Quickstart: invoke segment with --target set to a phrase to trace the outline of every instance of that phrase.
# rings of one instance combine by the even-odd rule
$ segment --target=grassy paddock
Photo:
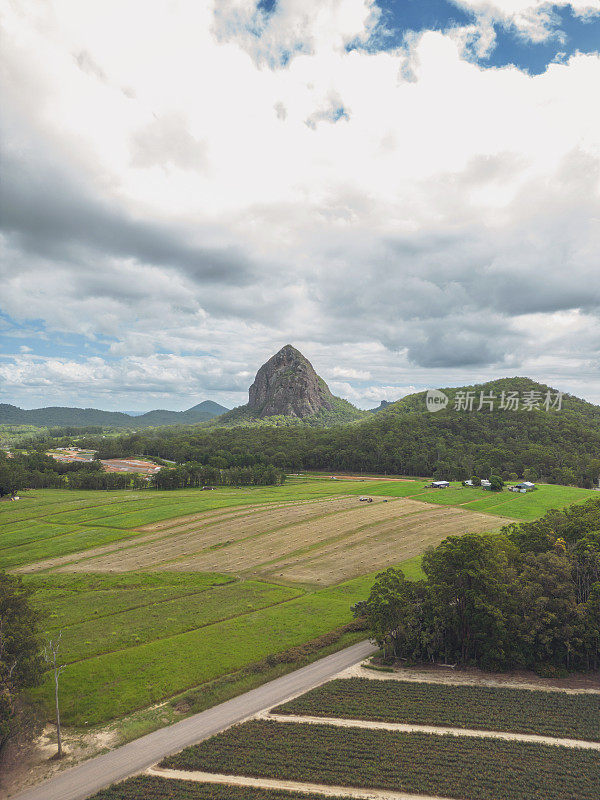
[[[47,574],[24,577],[25,582],[36,590],[31,602],[42,613],[45,629],[63,628],[130,610],[196,594],[217,586],[235,583],[238,579],[234,576],[211,573],[138,573],[100,574],[87,573],[77,574]]]
[[[365,787],[461,798],[465,800],[559,800],[596,800],[600,793],[599,753],[580,749],[488,739],[343,728],[333,726],[253,720],[233,728],[163,760],[162,767],[302,781],[333,785]]]
[[[262,789],[221,784],[215,784],[166,779],[155,776],[137,776],[98,792],[89,800],[324,800],[322,795]]]
[[[563,507],[598,496],[595,491],[566,486],[539,484],[537,490],[523,494],[504,491],[497,493],[474,487],[463,487],[460,482],[452,482],[449,489],[428,489],[426,483],[420,482],[366,481],[355,487],[352,493],[379,496],[407,497],[416,500],[443,505],[459,506],[464,509],[524,520],[537,519],[551,509]]]
[[[117,590],[110,592],[111,598],[102,598],[102,591],[85,594],[81,606],[66,599],[56,603],[57,610],[48,618],[56,627],[47,634],[51,636],[57,632],[56,624],[60,618],[61,642],[61,660],[66,663],[80,661],[100,654],[122,651],[143,643],[153,642],[187,632],[197,630],[215,623],[287,601],[302,594],[300,590],[255,581],[231,582],[227,585],[200,585],[195,592],[191,590],[192,580],[186,594],[178,596],[182,588],[152,590],[148,589],[135,592],[125,590],[126,598],[119,598]],[[86,606],[88,619],[67,625],[62,621],[70,615],[82,614]],[[114,606],[138,603],[119,611]],[[54,604],[51,600],[45,607],[53,608]]]
[[[275,709],[277,713],[346,718],[427,725],[503,731],[600,741],[600,694],[576,694],[520,689],[378,680],[352,678],[334,680]]]
[[[374,576],[370,575],[332,587],[296,597],[297,591],[271,585],[272,597],[278,597],[277,592],[288,592],[293,599],[277,600],[278,604],[246,613],[238,606],[236,616],[201,627],[77,661],[68,665],[61,677],[62,693],[62,716],[65,724],[98,724],[148,706],[193,687],[201,685],[270,657],[337,629],[351,621],[350,605],[368,594]],[[52,684],[49,674],[42,686],[34,691],[34,696],[42,700],[49,713],[52,706]],[[98,629],[112,630],[109,618],[98,620]],[[67,645],[78,649],[80,645],[66,637]],[[153,635],[158,631],[166,632],[158,620]],[[229,586],[209,591],[226,592]],[[230,588],[243,590],[245,583]]]

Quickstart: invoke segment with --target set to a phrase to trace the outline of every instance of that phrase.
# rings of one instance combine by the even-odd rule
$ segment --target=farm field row
[[[103,790],[93,796],[90,800],[322,800],[323,796],[315,794],[253,788],[222,784],[202,783],[179,780],[171,780],[149,775],[141,775]]]
[[[114,575],[76,574],[25,576],[25,582],[35,590],[32,600],[33,605],[40,611],[46,632],[58,628],[63,629],[83,622],[96,620],[132,610],[182,598],[188,595],[195,595],[208,589],[235,583],[238,578],[212,573],[140,573]]]
[[[420,481],[338,481],[296,478],[281,487],[249,487],[238,489],[223,487],[211,492],[197,490],[120,492],[72,492],[65,490],[36,490],[25,493],[19,503],[0,503],[0,568],[13,569],[50,558],[64,558],[71,554],[147,536],[154,530],[175,533],[180,526],[190,523],[184,518],[219,512],[239,513],[243,508],[285,503],[292,504],[344,496],[351,498],[368,491],[369,495],[411,499],[444,506],[456,506],[465,511],[483,512],[497,518],[499,527],[510,519],[535,519],[550,508],[583,501],[596,493],[571,487],[542,485],[538,491],[523,495],[505,492],[497,496],[483,490],[457,487],[442,491],[426,489]]]
[[[554,800],[596,800],[600,793],[600,775],[598,753],[586,750],[549,745],[478,738],[346,728],[316,724],[282,723],[266,720],[251,720],[163,760],[159,766],[166,768],[283,779],[330,785],[384,789],[474,800],[537,800],[550,797]]]
[[[168,491],[110,491],[31,490],[23,494],[19,503],[0,504],[0,526],[26,520],[46,519],[50,522],[65,524],[99,524],[123,529],[138,527],[201,511],[240,505],[304,500],[341,495],[359,495],[364,494],[394,497],[412,497],[446,505],[478,504],[482,507],[474,510],[493,510],[495,514],[522,519],[535,519],[549,509],[581,501],[597,494],[593,491],[571,487],[540,484],[537,491],[522,495],[506,492],[496,494],[477,488],[466,488],[455,482],[448,490],[427,489],[424,481],[369,480],[362,481],[300,477],[288,479],[282,487],[221,487],[211,492],[193,489]]]
[[[244,506],[200,512],[137,529],[135,541],[116,542],[112,544],[89,548],[81,553],[54,557],[38,562],[29,569],[49,569],[65,567],[65,571],[126,571],[134,569],[154,568],[161,564],[180,560],[185,556],[205,551],[209,553],[224,546],[228,546],[287,527],[292,527],[301,522],[330,516],[351,508],[355,510],[358,504],[355,498],[336,498],[329,500],[317,500]],[[195,568],[202,570],[206,568],[202,563]]]
[[[571,694],[538,690],[379,680],[364,678],[346,678],[334,680],[274,709],[277,714],[286,714],[366,720],[472,729],[501,731],[600,741],[600,694]]]
[[[317,482],[306,481],[299,487],[248,487],[241,489],[221,488],[211,492],[195,490],[153,492],[149,491],[109,492],[73,492],[66,490],[38,490],[25,492],[19,503],[0,503],[0,569],[12,569],[49,558],[59,558],[138,537],[148,537],[155,525],[158,537],[164,522],[165,536],[173,526],[171,520],[176,519],[175,528],[181,518],[227,514],[239,515],[245,509],[257,511],[285,504],[291,507],[301,503],[311,503],[344,493],[332,482]]]
[[[358,492],[356,482],[349,481],[311,480],[296,479],[287,481],[283,486],[253,487],[219,487],[209,492],[198,489],[190,489],[163,491],[151,490],[129,490],[109,491],[41,489],[25,491],[17,503],[0,504],[0,525],[28,519],[51,518],[52,522],[86,524],[93,520],[111,520],[110,526],[116,518],[115,527],[133,528],[201,511],[240,505],[303,500]]]

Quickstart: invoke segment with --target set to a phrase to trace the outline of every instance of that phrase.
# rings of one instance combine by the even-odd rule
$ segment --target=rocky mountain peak
[[[260,418],[276,415],[293,416],[302,418],[317,414],[323,410],[331,410],[334,399],[327,385],[317,374],[309,361],[292,345],[287,344],[258,370],[254,383],[250,386],[248,408]]]

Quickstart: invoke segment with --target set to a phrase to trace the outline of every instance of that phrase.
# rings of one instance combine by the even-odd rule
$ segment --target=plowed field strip
[[[323,540],[323,549],[316,544],[301,548],[288,554],[293,559],[293,563],[301,563],[305,560],[309,562],[319,557],[330,550],[340,550],[339,542],[343,542],[342,548],[358,546],[367,539],[371,542],[382,537],[389,537],[390,532],[412,533],[414,531],[421,531],[424,524],[434,522],[438,524],[449,517],[453,523],[456,514],[448,513],[455,509],[445,509],[437,507],[427,507],[426,510],[420,509],[415,509],[411,506],[406,511],[391,518],[385,519],[375,524],[371,521],[353,529],[345,531]],[[264,562],[262,566],[278,563],[279,559],[274,558],[268,562]],[[304,554],[308,558],[298,561]],[[365,537],[365,531],[371,532]]]
[[[340,542],[347,542],[349,538],[356,533],[368,530],[374,531],[371,538],[376,538],[388,532],[390,525],[394,526],[393,530],[397,530],[397,526],[394,519],[375,526],[371,524],[366,524],[353,530],[336,534],[315,544],[310,544],[287,553],[283,563],[279,557],[260,563],[261,569],[273,565],[288,565],[295,562],[303,556],[314,554],[316,552],[321,553],[322,549],[330,545],[334,545]],[[396,519],[406,520],[407,517],[416,516],[421,520],[423,516],[423,512],[410,510],[403,514],[399,514]]]
[[[258,568],[259,573],[266,576],[275,575],[287,581],[296,581],[309,584],[327,578],[327,583],[336,583],[359,574],[376,570],[418,555],[428,546],[437,544],[449,535],[497,530],[499,526],[496,518],[466,513],[464,517],[459,511],[459,516],[452,514],[406,520],[407,524],[403,526],[401,521],[383,524],[375,528],[372,534],[364,533],[359,537],[347,537],[342,540],[327,544],[321,549],[316,549],[306,556],[295,559],[285,559]]]
[[[246,571],[274,558],[285,557],[300,542],[304,547],[318,545],[334,536],[362,536],[361,531],[369,530],[374,526],[392,518],[396,526],[402,517],[403,505],[399,502],[354,508],[331,515],[325,515],[293,526],[285,525],[274,531],[268,531],[258,536],[246,537],[246,540],[233,542],[211,552],[200,552],[189,554],[191,558],[178,558],[161,564],[161,568],[174,568],[188,570],[210,570],[209,564],[226,565],[226,571]]]
[[[250,512],[292,507],[300,505],[315,505],[334,502],[338,500],[350,501],[355,502],[357,498],[353,497],[342,496],[338,498],[320,498],[309,500],[305,500],[264,503],[251,505],[239,506],[227,509],[218,509],[213,513],[225,512],[229,511],[233,515],[244,514]],[[202,521],[213,512],[199,512],[197,513],[169,519],[139,527],[137,530],[151,532],[155,530],[170,529],[198,521]]]
[[[307,519],[319,519],[346,511],[350,509],[355,510],[357,503],[353,498],[345,498],[329,501],[320,501],[319,505],[313,504],[303,504],[301,509],[300,504],[268,506],[255,510],[249,517],[243,510],[220,520],[210,520],[206,526],[200,519],[201,529],[198,522],[188,523],[184,526],[171,529],[161,538],[168,538],[173,530],[178,533],[194,533],[211,525],[215,525],[233,519],[243,518],[255,523],[264,519],[269,523],[275,511],[277,512],[276,519],[286,519],[286,527],[301,524]],[[264,533],[277,529],[270,527],[268,523]]]
[[[170,538],[175,533],[175,529],[166,531],[162,530],[151,533],[136,536],[136,531],[145,529],[116,529],[123,530],[124,539],[103,546],[91,548],[80,552],[57,557],[36,562],[28,571],[43,570],[85,559],[91,559],[99,556],[133,548],[152,542]],[[233,509],[219,509],[212,511],[203,512],[202,518],[206,521],[206,527],[231,518],[235,518],[246,515],[244,508],[237,507]],[[186,533],[189,529],[187,525],[183,527],[182,532]],[[196,530],[200,529],[200,525],[196,525]]]
[[[335,513],[348,507],[354,508],[357,501],[353,498],[330,500],[328,504],[295,504],[288,510],[288,504],[262,507],[249,516],[237,506],[234,512],[207,512],[205,525],[201,520],[177,532],[163,530],[145,534],[98,548],[93,548],[74,554],[38,561],[24,571],[40,571],[72,565],[76,571],[81,571],[80,561],[84,571],[103,571],[121,563],[124,558],[133,563],[136,567],[144,564],[153,566],[160,560],[159,553],[164,553],[167,557],[178,550],[183,554],[199,551],[226,540],[228,536],[242,538],[271,529],[290,525],[311,516],[326,516],[328,507],[332,509],[329,513]]]

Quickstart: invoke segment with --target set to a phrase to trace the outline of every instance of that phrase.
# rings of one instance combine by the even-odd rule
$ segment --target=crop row
[[[89,800],[323,800],[322,795],[318,795],[221,784],[216,784],[167,779],[155,776],[137,776],[103,790]]]
[[[443,684],[361,678],[336,679],[276,708],[277,713],[333,717],[514,732],[600,741],[600,694],[570,694],[559,692],[477,686]]]
[[[266,720],[251,720],[168,758],[161,763],[163,767],[302,781],[324,784],[386,789],[474,800],[595,800],[600,796],[600,755],[594,751],[533,743],[444,735],[394,732],[314,724],[282,723]]]

